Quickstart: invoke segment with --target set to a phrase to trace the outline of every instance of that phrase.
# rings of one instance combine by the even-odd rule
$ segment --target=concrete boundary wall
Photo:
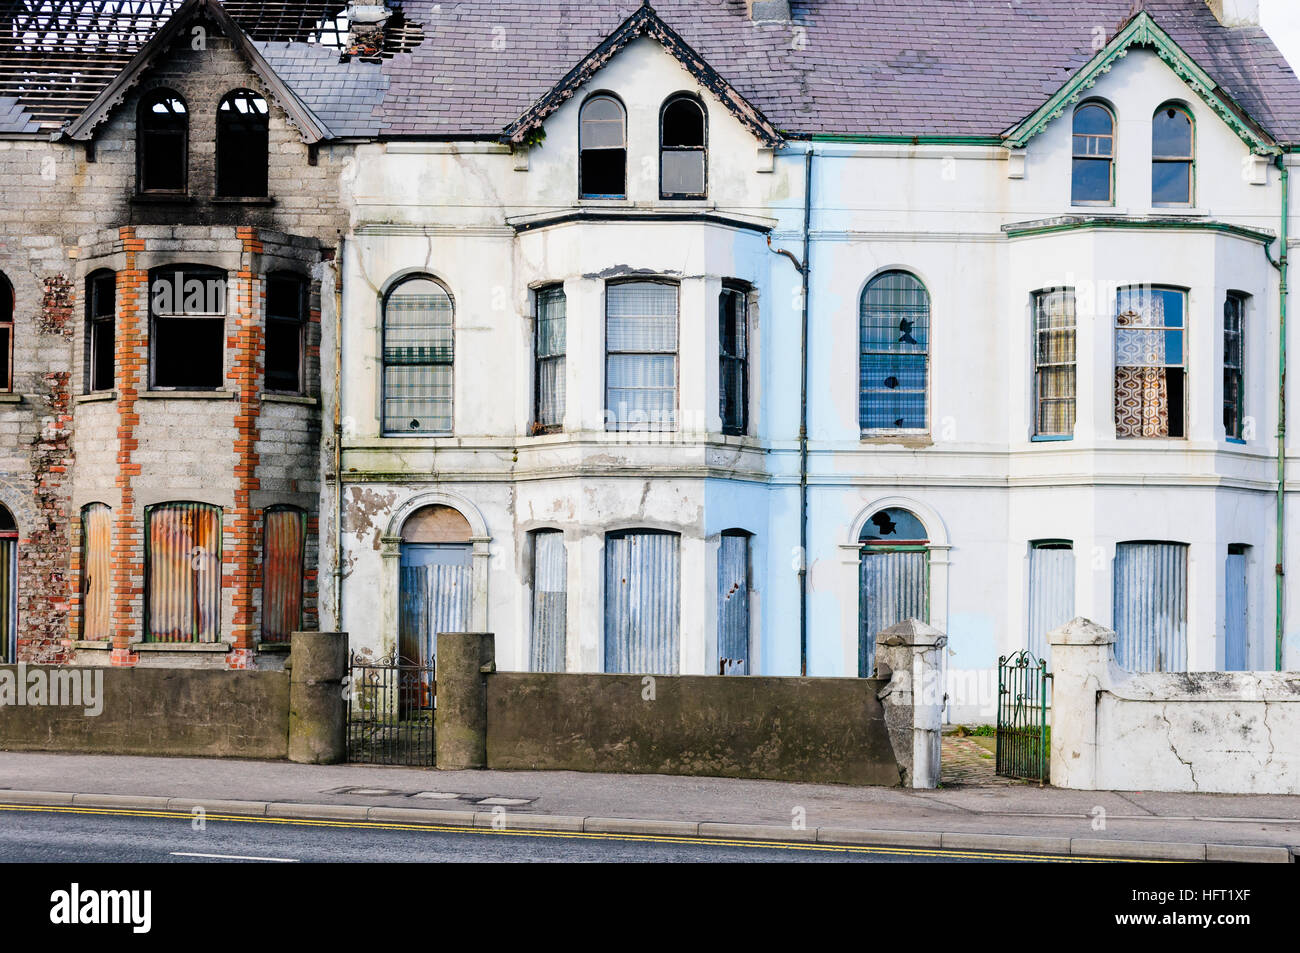
[[[1077,619],[1050,634],[1053,673],[1051,779],[1054,786],[1080,789],[1261,794],[1300,794],[1300,672],[1228,672],[1132,673],[1119,668],[1114,655],[1115,632],[1084,619]]]

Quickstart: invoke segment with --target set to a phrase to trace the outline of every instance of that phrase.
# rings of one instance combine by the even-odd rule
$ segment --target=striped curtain
[[[196,503],[170,503],[148,509],[146,601],[148,612],[146,642],[216,642],[220,636],[221,584],[221,508],[212,505]]]
[[[531,666],[534,672],[563,672],[566,668],[567,570],[563,533],[559,531],[539,531],[532,534],[534,543]]]
[[[298,630],[302,623],[303,589],[306,533],[306,513],[296,508],[276,507],[264,511],[263,543],[262,640],[266,642],[289,642],[293,631]]]
[[[677,534],[645,531],[607,536],[606,546],[605,672],[678,674],[680,659],[680,540]]]
[[[94,641],[110,640],[111,636],[111,508],[101,503],[92,503],[82,509],[82,616],[81,639]]]

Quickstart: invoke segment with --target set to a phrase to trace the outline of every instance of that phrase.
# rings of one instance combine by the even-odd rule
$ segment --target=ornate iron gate
[[[372,659],[352,653],[350,657],[347,702],[347,753],[349,762],[392,765],[434,766],[434,715],[436,688],[434,663],[420,664],[401,656]]]
[[[1052,677],[1045,663],[1026,649],[999,660],[999,684],[996,738],[996,773],[1002,776],[1046,782],[1049,778],[1050,729],[1047,720],[1049,701],[1048,685]]]

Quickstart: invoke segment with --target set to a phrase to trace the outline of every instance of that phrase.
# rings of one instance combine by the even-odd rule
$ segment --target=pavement
[[[289,817],[541,831],[597,832],[958,850],[1002,851],[1120,859],[1292,862],[1300,846],[1300,797],[1057,790],[1032,784],[946,782],[939,790],[925,791],[732,779],[564,772],[460,771],[362,765],[314,766],[262,761],[0,752],[0,803],[183,812],[199,807],[210,813],[258,817]]]

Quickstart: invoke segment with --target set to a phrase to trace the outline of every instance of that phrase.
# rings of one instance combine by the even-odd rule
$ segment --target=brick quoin
[[[143,616],[144,565],[143,554],[143,527],[137,519],[133,479],[140,474],[140,465],[134,461],[134,451],[138,449],[136,430],[140,422],[136,405],[147,358],[147,342],[144,331],[147,302],[147,274],[138,268],[137,255],[144,251],[144,241],[136,238],[135,228],[119,228],[119,237],[127,262],[116,278],[117,314],[115,349],[119,451],[116,484],[121,493],[121,502],[115,514],[112,549],[112,608],[113,633],[110,661],[113,666],[132,666],[138,663],[138,654],[131,651],[130,636],[140,627]]]

